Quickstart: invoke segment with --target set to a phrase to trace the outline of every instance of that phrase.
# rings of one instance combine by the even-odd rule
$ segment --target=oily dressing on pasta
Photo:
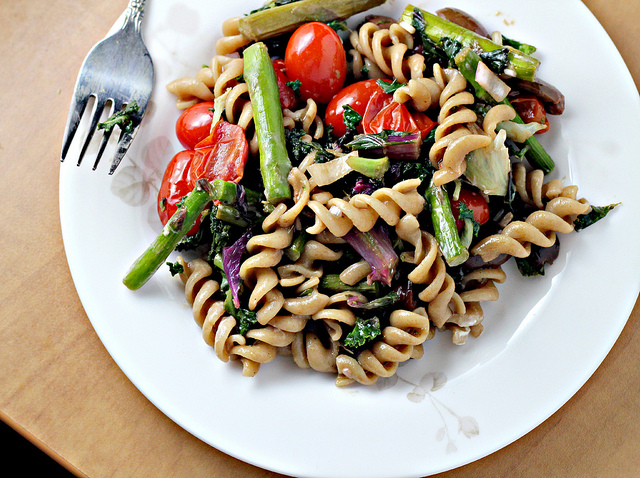
[[[240,362],[243,376],[254,376],[262,365],[282,355],[300,367],[334,375],[336,386],[369,385],[395,374],[402,363],[422,357],[426,342],[438,334],[449,334],[454,344],[463,345],[472,337],[479,340],[485,324],[482,303],[499,300],[498,286],[508,278],[501,264],[510,257],[529,259],[538,249],[556,247],[558,234],[572,233],[575,220],[592,212],[592,206],[578,195],[576,186],[565,186],[525,160],[528,150],[510,136],[519,115],[508,101],[494,101],[478,95],[476,81],[470,81],[452,57],[430,57],[420,34],[420,13],[411,24],[403,18],[349,25],[340,37],[350,66],[345,86],[367,79],[382,78],[396,87],[385,94],[385,102],[413,120],[424,114],[433,122],[432,130],[381,130],[374,139],[382,142],[397,136],[382,149],[356,151],[352,141],[363,138],[361,118],[348,126],[346,137],[334,138],[323,117],[326,106],[301,96],[294,107],[280,109],[292,166],[286,176],[292,198],[267,206],[255,224],[244,221],[240,233],[250,232],[239,263],[240,292],[237,301],[230,305],[227,278],[211,257],[185,254],[178,259],[185,296],[207,343],[222,362]],[[256,169],[260,154],[250,90],[244,80],[245,66],[243,51],[256,41],[242,36],[238,17],[224,21],[214,57],[192,77],[179,78],[166,85],[181,110],[200,102],[219,101],[221,120],[241,126],[251,147],[247,167]],[[453,231],[469,259],[457,264],[448,258],[429,194],[430,188],[437,188],[454,201],[462,188],[479,192],[492,216],[487,224],[478,224],[471,212],[447,210],[450,217],[464,225]],[[387,160],[386,169],[376,177],[355,168],[319,183],[317,165],[328,163],[327,170],[347,155]],[[473,156],[475,161],[489,161],[492,174],[506,181],[500,193],[483,183],[482,171],[468,165]],[[405,150],[395,157],[399,145],[410,146],[407,137],[417,142],[418,152],[409,159]],[[507,82],[512,72],[507,68],[495,76]],[[371,254],[387,259],[384,272]],[[497,44],[504,57],[515,47]],[[239,185],[249,190],[257,185],[241,181]],[[360,337],[357,332],[370,329],[374,331]],[[442,44],[431,40],[442,52]],[[467,54],[461,47],[456,55]]]

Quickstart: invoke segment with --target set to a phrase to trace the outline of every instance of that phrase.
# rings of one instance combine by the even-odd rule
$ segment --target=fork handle
[[[133,25],[136,31],[136,32],[140,33],[141,29],[141,24],[145,6],[146,0],[130,0],[126,11],[126,15],[124,24],[122,28],[125,29],[128,25]]]

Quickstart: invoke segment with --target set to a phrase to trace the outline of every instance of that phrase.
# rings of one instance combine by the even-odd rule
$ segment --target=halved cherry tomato
[[[339,92],[345,81],[347,70],[346,54],[340,38],[334,30],[326,24],[318,22],[310,22],[299,27],[289,39],[285,53],[285,62],[287,77],[291,80],[297,80],[301,81],[300,94],[305,100],[310,98],[320,104],[327,104],[335,94]]]
[[[480,193],[463,187],[461,189],[457,200],[451,200],[451,206],[452,212],[456,220],[456,225],[459,231],[463,228],[464,224],[463,220],[459,218],[460,213],[459,208],[459,204],[462,202],[473,212],[473,219],[481,225],[485,224],[489,219],[489,207],[487,202],[483,196]]]
[[[413,112],[412,115],[418,129],[420,131],[422,140],[424,140],[430,131],[437,126],[438,123],[434,121],[425,114],[420,112]]]
[[[176,206],[185,196],[191,192],[192,186],[189,181],[189,173],[194,155],[196,151],[190,150],[186,150],[178,153],[171,159],[165,171],[158,195],[157,206],[158,215],[163,225],[165,225],[177,210]],[[197,232],[200,222],[199,217],[194,226],[187,234],[191,235]]]
[[[284,61],[281,59],[277,59],[272,62],[275,70],[278,85],[281,107],[289,109],[293,108],[297,102],[297,98],[293,89],[286,83],[290,81],[286,74],[286,69]]]
[[[210,181],[218,179],[234,182],[238,182],[243,176],[244,169],[248,155],[249,148],[244,131],[241,127],[221,120],[215,126],[209,136],[196,145],[193,161],[189,174],[189,181],[192,188],[198,179],[204,178]]]
[[[176,135],[181,144],[187,149],[193,150],[196,144],[203,140],[210,134],[213,115],[214,102],[202,102],[194,105],[183,111],[176,123]]]
[[[419,131],[413,117],[404,104],[398,103],[391,100],[374,116],[372,120],[368,122],[363,119],[363,129],[365,133],[370,134],[379,133],[385,130],[390,130],[410,133]],[[369,106],[365,114],[369,117]]]
[[[549,128],[549,124],[543,104],[541,100],[535,96],[531,95],[523,95],[510,99],[511,103],[518,114],[524,121],[526,123],[531,123],[535,122],[545,125],[545,128],[536,132],[537,135],[546,132]]]
[[[344,106],[348,105],[355,111],[362,116],[364,116],[367,105],[373,94],[378,91],[382,91],[380,87],[375,79],[370,79],[351,84],[340,91],[333,97],[327,106],[325,114],[325,124],[332,127],[333,136],[340,137],[346,134],[346,127],[343,121]],[[362,126],[359,124],[359,132],[362,132]]]

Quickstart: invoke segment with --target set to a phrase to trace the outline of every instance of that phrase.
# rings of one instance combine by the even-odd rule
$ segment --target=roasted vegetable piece
[[[166,260],[179,242],[193,226],[204,209],[214,198],[214,193],[210,183],[203,179],[197,182],[195,188],[191,191],[154,241],[147,249],[135,262],[123,280],[123,284],[132,290],[136,290],[143,286]]]
[[[430,207],[431,215],[435,236],[439,246],[446,261],[449,266],[453,267],[463,264],[469,257],[468,249],[462,243],[456,225],[456,219],[452,211],[449,197],[443,186],[434,186],[433,181],[427,189],[425,196]]]
[[[239,24],[240,33],[246,38],[256,41],[261,41],[294,30],[305,23],[316,21],[326,23],[337,20],[344,20],[354,15],[382,4],[385,0],[302,0],[256,12],[242,18]]]
[[[267,201],[272,204],[277,204],[291,197],[291,190],[287,179],[291,166],[286,146],[282,111],[280,103],[280,97],[276,75],[266,46],[262,43],[255,43],[246,49],[243,54],[245,63],[244,68],[244,78],[248,87],[249,93],[253,108],[253,118],[259,144],[260,158],[260,167]]]
[[[413,26],[414,15],[414,11],[418,11],[425,21],[424,32],[433,42],[437,43],[444,38],[450,38],[461,43],[464,46],[474,47],[476,46],[487,52],[497,50],[503,47],[486,38],[458,25],[411,5],[407,5],[402,15],[401,20]],[[527,55],[517,50],[511,50],[509,53],[509,60],[508,69],[514,73],[519,78],[527,80],[534,80],[536,75],[536,71],[540,63],[537,59]]]

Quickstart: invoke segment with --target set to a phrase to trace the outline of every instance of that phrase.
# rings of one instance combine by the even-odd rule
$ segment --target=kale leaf
[[[460,201],[458,204],[459,215],[458,217],[462,220],[468,219],[471,220],[473,227],[473,233],[475,237],[477,237],[480,229],[480,223],[473,218],[473,212],[464,202]]]
[[[382,333],[379,319],[376,316],[369,319],[363,319],[358,317],[353,329],[345,338],[343,344],[346,347],[352,349],[356,349],[371,341],[377,337]]]
[[[395,77],[391,83],[378,79],[376,82],[380,87],[384,93],[389,94],[393,94],[397,90],[402,87],[406,85],[406,83],[397,82],[399,81]]]
[[[582,230],[589,226],[593,225],[595,223],[606,216],[610,211],[621,203],[610,204],[610,205],[601,207],[597,206],[592,206],[592,210],[587,214],[578,216],[574,223],[574,227],[576,231]]]
[[[110,133],[117,124],[123,132],[132,133],[135,128],[139,123],[140,119],[136,114],[139,110],[139,106],[135,100],[133,100],[122,109],[116,112],[103,122],[98,124],[98,129],[104,129],[106,133]]]
[[[347,129],[347,131],[352,131],[352,132],[356,131],[358,125],[362,119],[362,116],[349,105],[343,105],[343,122]]]

